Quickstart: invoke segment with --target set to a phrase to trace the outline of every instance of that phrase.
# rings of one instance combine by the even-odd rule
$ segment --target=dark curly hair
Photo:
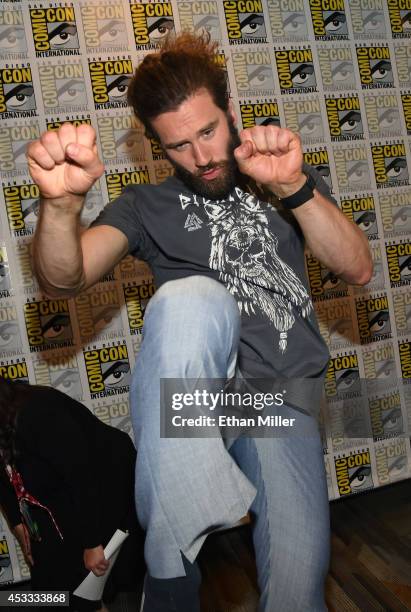
[[[137,116],[143,124],[148,137],[155,136],[151,126],[151,121],[162,113],[175,110],[187,99],[201,89],[206,89],[211,95],[216,105],[226,113],[228,109],[228,96],[226,71],[214,60],[218,44],[210,42],[210,36],[195,36],[187,32],[183,32],[175,37],[169,36],[162,47],[158,52],[148,54],[137,68],[128,89],[128,101]]]
[[[13,463],[14,457],[14,443],[16,424],[18,413],[21,406],[24,402],[29,389],[28,385],[20,382],[13,382],[7,379],[0,377],[0,458],[6,464]]]

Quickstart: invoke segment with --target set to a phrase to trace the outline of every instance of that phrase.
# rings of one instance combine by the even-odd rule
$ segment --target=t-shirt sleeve
[[[310,165],[304,162],[303,167],[303,172],[310,175],[314,178],[315,182],[315,187],[317,190],[334,204],[338,206],[336,199],[332,196],[329,187],[320,174],[317,169]]]
[[[138,207],[138,197],[135,187],[129,185],[120,196],[108,204],[99,215],[92,223],[90,227],[102,225],[108,225],[117,228],[127,236],[129,247],[129,253],[139,259],[149,262],[156,256],[157,250],[153,242],[145,229]]]

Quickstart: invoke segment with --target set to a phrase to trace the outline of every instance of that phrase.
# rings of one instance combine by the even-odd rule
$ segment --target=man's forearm
[[[80,238],[81,231],[80,224],[80,214],[84,198],[76,196],[65,202],[55,202],[51,200],[42,200],[40,208],[40,214],[35,233],[32,246],[33,262],[34,271],[42,289],[50,296],[73,296],[81,291],[85,282],[82,252]]]
[[[315,190],[313,199],[293,210],[295,216],[304,234],[307,245],[311,252],[330,270],[349,283],[362,285],[368,283],[372,274],[372,261],[367,239],[363,232],[324,196]]]

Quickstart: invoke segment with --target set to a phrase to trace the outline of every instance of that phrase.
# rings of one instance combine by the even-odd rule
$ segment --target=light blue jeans
[[[145,556],[149,572],[155,583],[167,586],[171,578],[189,576],[196,580],[195,559],[207,535],[218,528],[231,526],[250,510],[260,592],[259,612],[317,612],[326,610],[324,599],[324,583],[329,561],[329,507],[321,442],[315,418],[297,413],[304,421],[305,435],[276,438],[239,437],[229,448],[222,438],[160,438],[160,378],[223,379],[235,375],[240,328],[240,315],[236,302],[222,284],[203,276],[193,276],[164,284],[151,299],[145,314],[143,342],[137,358],[130,395],[135,440],[138,451],[136,473],[136,502],[139,519],[146,532]],[[166,608],[145,606],[144,610],[184,610],[177,605]],[[282,406],[282,416],[297,416],[292,409]],[[179,592],[183,588],[177,580]]]

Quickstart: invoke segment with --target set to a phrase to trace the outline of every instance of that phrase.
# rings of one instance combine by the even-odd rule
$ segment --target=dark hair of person
[[[14,443],[16,423],[19,410],[25,400],[26,395],[29,391],[28,385],[20,382],[13,382],[7,379],[0,377],[0,458],[7,464],[13,462],[14,456]]]
[[[227,90],[227,80],[226,71],[215,61],[215,55],[218,43],[211,42],[209,36],[194,36],[186,31],[174,37],[169,36],[162,47],[158,52],[148,54],[137,68],[128,89],[128,101],[137,116],[143,124],[148,137],[155,136],[150,122],[162,113],[176,110],[184,101],[201,89],[206,89],[212,97],[215,104],[223,111],[227,113],[229,96]]]

